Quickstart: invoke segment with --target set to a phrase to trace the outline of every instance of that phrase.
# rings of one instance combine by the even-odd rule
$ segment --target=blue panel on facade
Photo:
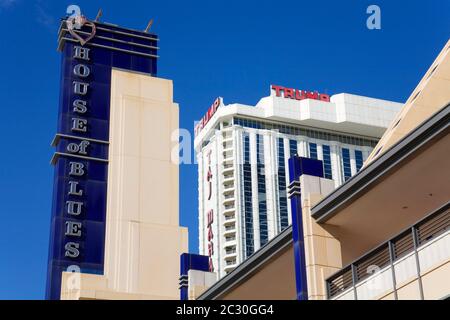
[[[188,300],[188,270],[196,270],[200,271],[209,272],[209,257],[207,256],[195,254],[183,253],[180,257],[180,300]]]
[[[51,226],[54,233],[54,237],[55,241],[53,249],[53,261],[60,265],[81,265],[86,264],[103,265],[103,254],[104,222],[100,222],[87,220],[82,220],[83,222],[80,232],[80,236],[67,235],[67,223],[77,223],[81,220],[64,217],[53,217]],[[66,255],[65,245],[70,242],[78,242],[80,255],[76,258],[68,259]]]
[[[295,274],[296,278],[297,300],[308,300],[306,269],[305,250],[304,240],[301,199],[300,188],[300,176],[305,175],[309,175],[319,177],[323,177],[323,166],[322,161],[319,160],[294,156],[289,159],[289,166],[290,188],[291,194],[290,199],[292,218],[292,223],[294,250]]]
[[[291,157],[289,160],[289,174],[290,182],[295,181],[293,180],[298,180],[300,176],[304,174],[307,175],[315,176],[319,177],[323,177],[324,174],[323,169],[323,164],[321,160],[312,159],[308,158],[300,157]]]
[[[78,189],[83,191],[87,196],[83,198],[83,204],[80,210],[80,218],[87,220],[100,222],[105,221],[106,207],[106,199],[107,183],[104,181],[86,180],[84,181],[79,181],[77,187]],[[55,207],[53,211],[55,217],[60,217],[67,214],[67,201],[74,200],[80,200],[75,197],[69,195],[70,189],[70,178],[64,177],[57,177],[56,185],[59,192],[54,193],[57,198],[55,202]]]
[[[61,292],[61,273],[71,267],[76,266],[83,273],[103,274],[107,191],[108,159],[111,77],[112,67],[149,74],[156,75],[157,36],[146,33],[98,23],[96,36],[83,46],[76,42],[68,31],[63,20],[59,41],[59,48],[62,53],[62,60],[60,82],[61,89],[58,112],[58,137],[55,141],[56,150],[53,195],[46,295],[47,299],[59,299]],[[82,31],[91,32],[90,27],[84,26]],[[197,259],[193,258],[192,262],[195,266]]]
[[[58,127],[58,133],[77,136],[104,141],[108,141],[109,135],[109,120],[105,120],[91,117],[80,117],[78,118],[88,119],[87,127],[89,130],[85,133],[81,134],[78,132],[73,132],[71,129],[73,124],[73,120],[74,116],[70,114],[64,113],[60,115],[60,121]]]
[[[86,168],[86,173],[82,176],[77,179],[78,181],[87,180],[103,181],[106,182],[107,178],[107,166],[104,162],[81,160],[72,158],[64,157],[60,157],[57,162],[55,166],[55,174],[59,177],[66,177],[69,170],[70,172],[71,162],[75,162],[83,164],[84,168]]]
[[[189,270],[195,270],[209,272],[209,257],[207,256],[195,254],[183,253],[180,257],[180,275],[187,275]]]

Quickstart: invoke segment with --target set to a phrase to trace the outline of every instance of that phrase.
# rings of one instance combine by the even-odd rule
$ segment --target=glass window
[[[306,136],[313,139],[319,138],[324,140],[335,141],[348,144],[353,144],[357,145],[374,147],[379,141],[360,138],[359,137],[347,136],[331,133],[314,130],[306,129],[299,127],[284,125],[286,124],[273,123],[265,121],[252,120],[235,117],[234,120],[234,124],[240,125],[244,127],[249,127],[259,129],[273,130],[277,130],[281,133],[293,135],[299,135]]]
[[[288,212],[287,193],[286,178],[285,161],[284,142],[284,138],[279,138],[278,141],[278,191],[279,195],[278,200],[279,198],[279,227],[281,231],[288,227]]]
[[[342,163],[343,167],[344,179],[346,182],[351,176],[351,172],[350,157],[350,153],[349,149],[346,148],[342,148]]]
[[[358,150],[355,150],[355,157],[356,167],[356,171],[359,172],[363,165],[363,155],[362,151]]]
[[[309,157],[313,159],[318,159],[317,148],[317,144],[313,143],[309,143]]]
[[[297,141],[295,140],[290,140],[289,143],[290,153],[290,157],[294,156],[294,155],[298,154],[297,147]]]
[[[253,231],[254,233],[253,222],[252,197],[252,180],[251,175],[250,152],[250,148],[249,135],[244,133],[243,138],[244,161],[242,166],[243,176],[243,186],[244,216],[245,238],[245,250],[246,258],[253,254],[254,250],[254,238]]]
[[[325,145],[322,146],[323,152],[323,157],[324,173],[324,177],[328,179],[333,179],[332,174],[331,156],[331,152],[330,147],[331,146]]]

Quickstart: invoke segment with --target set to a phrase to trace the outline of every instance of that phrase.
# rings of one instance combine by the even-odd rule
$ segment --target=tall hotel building
[[[195,128],[195,146],[199,176],[199,253],[210,257],[209,268],[223,277],[291,224],[291,209],[288,204],[287,191],[289,178],[288,169],[288,160],[293,154],[323,160],[325,178],[334,180],[334,186],[338,187],[358,172],[384,132],[401,108],[402,104],[389,101],[342,93],[331,96],[272,85],[270,96],[261,99],[256,106],[237,104],[224,105],[222,98],[216,100]]]

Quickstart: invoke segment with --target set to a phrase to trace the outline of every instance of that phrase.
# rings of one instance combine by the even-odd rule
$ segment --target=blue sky
[[[60,58],[56,48],[56,34],[59,20],[71,3],[79,5],[85,15],[93,19],[101,6],[104,13],[102,20],[131,28],[144,29],[150,17],[155,19],[152,31],[160,35],[159,77],[174,79],[175,100],[180,104],[180,126],[192,131],[194,120],[199,119],[216,96],[223,96],[226,103],[239,102],[254,105],[260,98],[269,94],[269,84],[276,84],[332,94],[345,92],[404,102],[448,39],[450,28],[450,0],[414,1],[382,0],[304,1],[218,1],[84,1],[0,0],[0,39],[1,49],[0,98],[1,104],[0,211],[1,221],[0,244],[0,299],[43,299],[45,286],[53,171],[49,163],[53,150],[49,145],[55,133],[59,90]],[[191,252],[198,251],[197,210],[197,169],[195,165],[181,165],[180,212],[182,225],[189,227]],[[381,7],[382,29],[369,31],[366,27],[366,9],[372,3]]]

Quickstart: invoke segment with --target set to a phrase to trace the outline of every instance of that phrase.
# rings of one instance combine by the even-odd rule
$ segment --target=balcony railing
[[[225,239],[226,242],[228,242],[236,240],[236,236],[226,236]]]
[[[236,264],[236,260],[234,259],[232,260],[230,260],[226,261],[226,265],[228,266],[232,266]]]
[[[232,174],[224,174],[224,180],[227,180],[235,178],[234,177],[234,173],[230,173]]]
[[[234,225],[230,225],[232,226],[227,226],[225,227],[225,231],[235,231],[236,229]]]
[[[228,183],[224,184],[224,188],[223,191],[224,193],[234,191],[234,183],[232,182],[226,182]]]
[[[234,169],[234,166],[231,162],[231,164],[224,164],[223,166],[223,170],[226,171],[228,169]]]
[[[446,242],[450,242],[450,203],[447,204],[411,227],[342,269],[327,279],[326,283],[328,299],[346,300],[351,299],[375,299],[388,292],[394,292],[395,298],[397,285],[404,283],[409,279],[414,278],[420,279],[420,273],[446,259],[450,259],[450,251]],[[421,298],[423,298],[423,288],[419,286]]]

